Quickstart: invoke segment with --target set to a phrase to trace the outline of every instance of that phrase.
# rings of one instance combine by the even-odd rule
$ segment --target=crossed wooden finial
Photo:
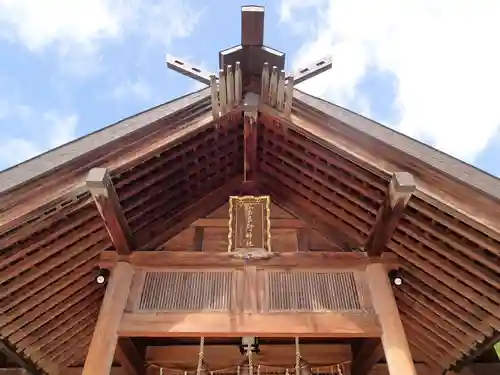
[[[331,69],[332,65],[331,57],[324,58],[307,67],[287,76],[284,70],[284,54],[263,45],[264,35],[264,7],[258,6],[242,6],[242,17],[241,44],[221,52],[219,74],[206,73],[190,63],[173,58],[167,59],[167,67],[211,87],[212,107],[213,117],[217,118],[243,105],[245,93],[255,91],[244,87],[244,82],[249,81],[251,77],[261,79],[260,90],[259,94],[261,103],[271,107],[286,116],[290,116],[292,105],[293,89],[294,85],[301,83],[327,70]]]

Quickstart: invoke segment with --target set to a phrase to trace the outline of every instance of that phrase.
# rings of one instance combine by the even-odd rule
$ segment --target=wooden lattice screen
[[[189,270],[169,269],[139,272],[135,281],[136,293],[132,293],[131,309],[136,311],[181,312],[209,311],[216,312],[225,312],[229,311],[240,312],[269,313],[304,312],[372,313],[371,303],[367,295],[363,272],[348,270],[306,270],[258,269],[251,267],[235,269],[201,270]]]

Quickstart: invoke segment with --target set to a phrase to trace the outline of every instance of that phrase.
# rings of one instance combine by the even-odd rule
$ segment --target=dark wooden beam
[[[257,259],[250,261],[238,258],[233,254],[225,252],[215,252],[167,251],[138,251],[128,255],[120,255],[112,251],[102,252],[99,264],[102,268],[111,269],[118,261],[126,261],[137,267],[237,267],[248,265],[251,261],[251,265],[273,267],[293,267],[316,268],[326,267],[339,268],[345,267],[362,269],[373,260],[364,253],[360,252],[338,252],[326,251],[278,253],[267,259]],[[387,254],[382,259],[387,268],[391,269],[399,267],[396,258]]]
[[[86,184],[95,202],[116,250],[119,254],[128,254],[134,249],[132,234],[127,221],[121,208],[118,197],[108,172],[106,168],[92,168],[87,177]]]
[[[370,339],[364,339],[362,343],[360,348],[355,353],[351,368],[351,375],[369,375],[372,369],[378,362],[383,356],[384,352],[380,339]]]
[[[301,227],[303,228],[298,228],[296,232],[297,236],[297,247],[298,251],[302,251],[302,252],[311,250],[310,249],[310,235],[311,231],[310,228],[306,227]]]
[[[303,221],[299,219],[291,218],[271,218],[271,225],[272,229],[279,229],[277,228],[286,229],[304,229],[309,226]],[[209,227],[228,228],[228,218],[201,218],[192,223],[190,227],[201,227],[205,228]]]
[[[125,337],[120,337],[118,340],[115,357],[118,361],[122,367],[126,375],[146,375],[146,369],[144,355],[140,354],[133,342],[132,339]]]
[[[204,233],[204,227],[200,226],[196,226],[194,229],[193,238],[193,249],[196,251],[203,251]],[[226,225],[227,227],[227,222]]]
[[[262,46],[264,42],[264,16],[265,14],[264,7],[260,6],[242,6],[241,11],[241,19],[242,23],[241,28],[241,45],[245,47],[250,46]]]
[[[371,256],[380,256],[383,252],[394,231],[396,228],[400,219],[403,215],[407,204],[411,196],[416,191],[416,185],[412,175],[406,172],[395,172],[390,182],[385,200],[378,212],[376,222],[365,245],[365,251]]]
[[[7,358],[11,361],[15,363],[20,367],[27,371],[30,375],[42,375],[45,373],[37,367],[34,363],[18,354],[12,346],[4,339],[0,339],[0,352],[4,353]]]
[[[258,112],[259,96],[254,93],[250,92],[245,95],[243,106],[244,110],[244,182],[255,181],[257,168],[257,130]]]

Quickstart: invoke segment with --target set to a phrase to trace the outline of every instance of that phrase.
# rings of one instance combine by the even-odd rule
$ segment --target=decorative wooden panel
[[[308,271],[295,270],[291,271],[279,270],[267,270],[263,272],[264,294],[262,304],[262,312],[350,312],[372,312],[371,306],[366,298],[366,287],[361,273],[350,271],[319,271],[314,270]]]
[[[137,310],[144,310],[164,312],[201,311],[228,311],[231,307],[234,281],[233,270],[198,271],[188,270],[169,270],[165,271],[144,271],[144,282],[137,305]]]
[[[193,269],[172,269],[143,271],[136,276],[128,310],[150,312],[215,312],[254,313],[292,313],[296,312],[313,313],[373,313],[372,307],[366,288],[363,272],[359,271],[301,270],[265,269],[249,265],[238,269],[197,270]]]
[[[229,202],[229,222],[228,245],[228,251],[233,251],[257,249],[264,249],[271,252],[270,224],[270,196],[231,196]]]

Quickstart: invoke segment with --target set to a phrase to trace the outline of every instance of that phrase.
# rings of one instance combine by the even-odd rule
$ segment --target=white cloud
[[[154,0],[148,1],[134,0],[0,0],[0,37],[15,42],[20,42],[31,51],[40,52],[53,47],[67,64],[65,68],[75,73],[79,72],[93,71],[99,63],[99,51],[102,42],[130,36],[140,36],[144,44],[151,43],[167,46],[174,38],[189,36],[200,17],[201,11],[192,9],[185,0]]]
[[[133,98],[145,102],[152,100],[153,96],[152,90],[150,86],[145,81],[137,79],[139,80],[129,80],[121,83],[113,87],[111,94],[111,97],[116,100],[122,100],[126,98]]]
[[[332,71],[303,84],[301,88],[313,94],[326,97],[342,105],[348,105],[364,94],[354,90],[367,71],[372,67],[394,74],[397,79],[396,107],[400,112],[400,121],[392,126],[411,136],[432,141],[437,148],[469,162],[483,149],[500,126],[500,49],[498,48],[500,0],[405,0],[309,0],[305,1],[281,0],[281,19],[285,23],[301,22],[301,12],[312,6],[316,7],[316,20],[302,20],[308,25],[317,25],[314,29],[307,27],[307,41],[301,48],[294,62],[294,67],[302,66],[323,56],[327,50],[333,55],[333,67]]]
[[[57,147],[75,139],[77,135],[78,115],[71,113],[64,113],[54,110],[38,113],[35,109],[23,104],[12,103],[5,100],[0,100],[0,113],[2,106],[21,110],[13,110],[8,113],[3,111],[4,116],[0,116],[0,170],[31,158],[52,148]],[[17,134],[22,133],[22,136]]]

